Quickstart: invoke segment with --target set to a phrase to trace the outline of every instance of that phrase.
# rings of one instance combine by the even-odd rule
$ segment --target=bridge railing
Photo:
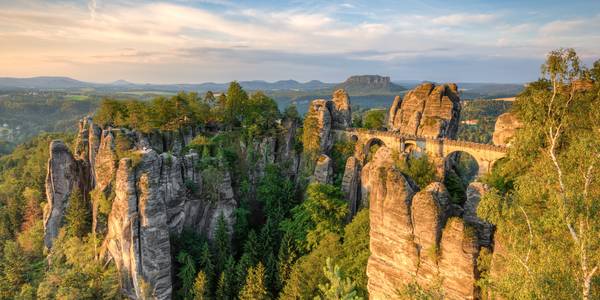
[[[349,128],[343,131],[351,133],[362,134],[366,134],[371,135],[377,137],[377,136],[384,137],[382,136],[404,139],[413,140],[432,141],[449,145],[461,147],[465,147],[482,150],[492,151],[506,153],[508,152],[508,148],[506,146],[502,146],[487,144],[478,143],[466,141],[455,140],[446,138],[435,138],[424,136],[418,136],[414,135],[402,134],[398,132],[392,131],[381,131],[368,129],[358,128]]]

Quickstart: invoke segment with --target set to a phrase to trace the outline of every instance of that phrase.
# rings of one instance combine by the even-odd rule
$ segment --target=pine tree
[[[194,282],[196,273],[196,269],[194,259],[187,253],[182,251],[177,255],[177,260],[181,265],[177,276],[180,280],[182,284],[181,288],[178,292],[179,296],[184,299],[191,299],[193,294]]]
[[[285,235],[280,246],[277,259],[278,264],[277,269],[278,269],[279,285],[276,289],[281,290],[289,278],[293,265],[296,260],[297,256],[294,246],[293,239],[286,235]]]
[[[70,236],[82,237],[86,235],[90,230],[90,211],[88,206],[82,194],[80,189],[78,187],[74,187],[70,195],[65,217],[66,223],[67,224],[66,229],[67,235]]]
[[[355,300],[362,299],[357,296],[355,284],[348,278],[343,278],[341,272],[340,267],[332,263],[331,258],[327,258],[326,265],[323,269],[325,276],[329,282],[324,284],[319,284],[319,288],[321,295],[315,298],[315,300],[323,299],[324,300],[331,300],[335,299],[344,300]]]
[[[237,292],[235,276],[235,261],[233,257],[229,256],[225,263],[224,269],[221,273],[217,288],[216,295],[216,299],[233,299]]]
[[[249,269],[245,284],[239,295],[239,300],[256,300],[267,299],[268,294],[265,285],[265,271],[264,267],[262,263],[258,263],[258,265]]]
[[[225,266],[226,261],[231,254],[230,241],[230,236],[228,226],[223,214],[221,214],[218,219],[213,244],[213,248],[215,261],[215,265],[217,273],[222,272]]]
[[[193,289],[194,300],[203,300],[208,299],[208,287],[209,287],[205,273],[201,270],[202,271],[199,271],[196,277],[194,282]]]

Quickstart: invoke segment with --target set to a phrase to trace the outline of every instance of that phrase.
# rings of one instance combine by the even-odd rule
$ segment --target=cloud
[[[455,26],[477,24],[488,24],[494,21],[498,18],[496,15],[490,14],[453,14],[434,18],[432,21],[433,24],[449,26]]]
[[[95,19],[96,16],[97,2],[96,0],[89,0],[88,3],[88,8],[90,12],[90,15],[92,19]]]
[[[185,68],[190,75],[195,72],[209,80],[215,75],[261,73],[255,76],[273,76],[286,70],[308,72],[310,67],[316,79],[355,70],[386,69],[410,61],[424,62],[427,57],[450,60],[460,57],[481,58],[498,57],[515,59],[541,57],[552,48],[575,45],[585,54],[598,54],[600,41],[594,29],[600,27],[600,16],[545,22],[521,21],[504,13],[484,13],[440,15],[439,11],[411,13],[386,8],[378,9],[353,1],[351,5],[314,3],[278,8],[245,5],[241,3],[217,0],[167,0],[147,2],[139,0],[111,1],[88,0],[82,3],[59,1],[28,0],[31,6],[21,3],[0,5],[0,40],[9,42],[0,47],[0,62],[5,76],[36,71],[70,70],[73,76],[104,76],[109,81],[115,78],[128,78],[127,74],[151,76],[140,71],[155,67],[161,69],[154,76],[164,76],[165,68]],[[90,72],[103,67],[104,72]]]

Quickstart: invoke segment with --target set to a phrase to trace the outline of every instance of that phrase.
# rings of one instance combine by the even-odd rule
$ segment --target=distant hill
[[[196,84],[143,84],[133,83],[122,79],[107,84],[86,82],[80,81],[66,77],[46,77],[18,78],[0,77],[0,89],[43,89],[43,90],[56,89],[68,90],[73,89],[91,88],[103,91],[155,91],[166,92],[189,91],[205,92],[210,90],[213,91],[222,91],[227,89],[229,83],[215,83],[211,82]],[[273,82],[255,80],[253,81],[239,81],[243,88],[250,91],[260,90],[269,91],[286,90],[303,91],[330,89],[336,85],[332,83],[324,83],[318,80],[314,80],[303,83],[293,80],[284,80]]]
[[[65,77],[43,77],[21,78],[0,77],[0,88],[10,88],[33,89],[54,89],[58,88],[62,89],[67,88],[71,89],[78,88],[82,88],[89,87],[90,83],[79,81],[71,78]]]
[[[390,77],[377,75],[358,75],[356,76],[352,76],[342,83],[337,85],[334,89],[344,88],[350,95],[367,95],[390,94],[398,93],[407,89],[390,81]]]

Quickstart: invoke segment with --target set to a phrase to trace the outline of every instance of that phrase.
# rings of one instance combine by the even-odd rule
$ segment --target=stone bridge
[[[395,132],[348,128],[345,130],[333,130],[334,138],[339,139],[345,139],[356,143],[355,154],[358,159],[364,162],[371,146],[378,144],[384,145],[400,153],[427,154],[436,164],[439,170],[443,170],[448,158],[455,153],[465,152],[472,156],[476,161],[478,165],[478,177],[488,173],[496,162],[506,156],[508,151],[508,147],[494,145],[477,143],[447,139],[405,135]]]

